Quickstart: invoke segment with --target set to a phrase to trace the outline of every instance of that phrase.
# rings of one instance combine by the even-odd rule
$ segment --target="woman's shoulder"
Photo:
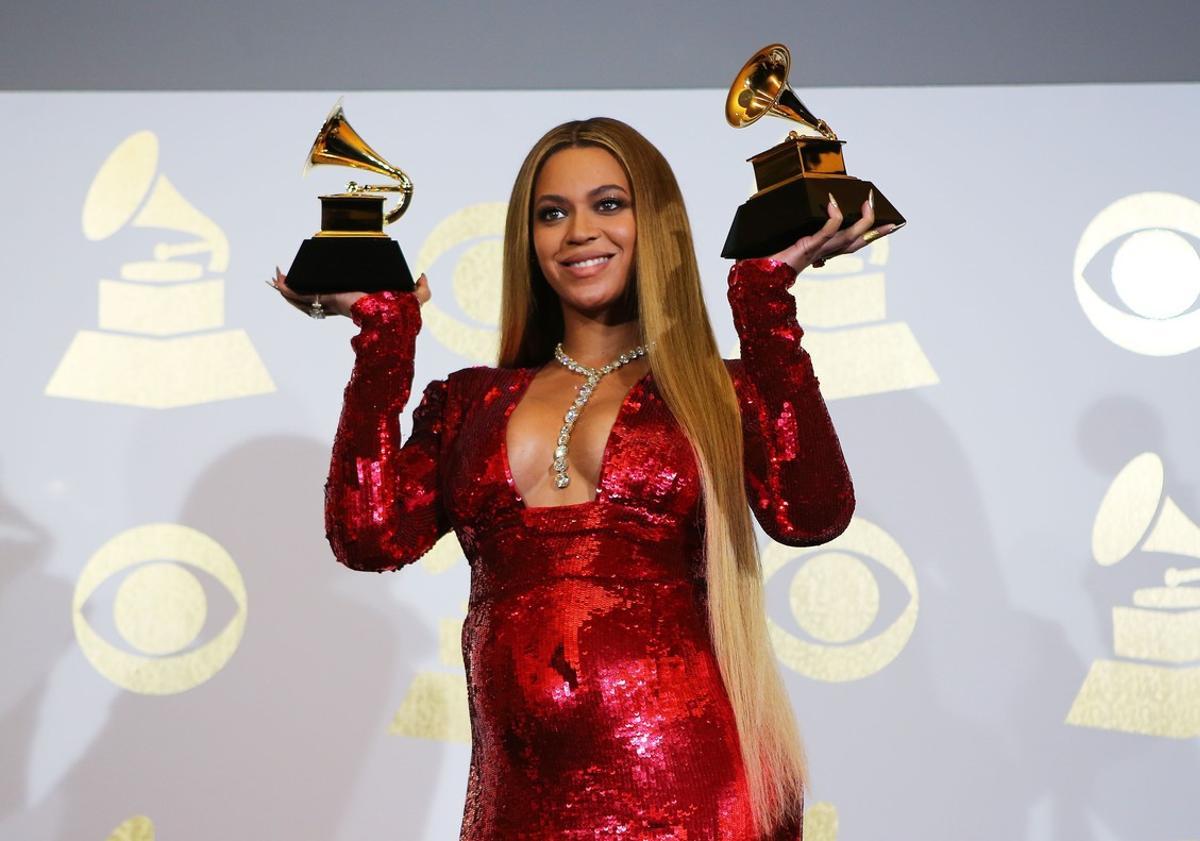
[[[519,368],[505,368],[480,364],[463,367],[450,372],[441,378],[450,393],[460,399],[469,400],[475,399],[489,388],[510,383],[527,369]]]
[[[441,379],[447,386],[450,393],[467,400],[477,397],[490,388],[509,385],[537,366],[523,367],[499,367],[480,364],[463,367],[450,372]],[[740,384],[745,372],[743,359],[739,358],[721,358],[735,384]]]
[[[454,370],[441,376],[433,377],[425,387],[414,416],[421,413],[435,413],[452,429],[456,429],[463,419],[470,414],[472,407],[491,401],[498,388],[503,388],[523,369],[510,369],[481,365],[473,365]]]
[[[486,381],[516,377],[528,370],[524,368],[511,368],[491,366],[479,364],[464,367],[450,372],[446,376],[447,381],[466,382]]]

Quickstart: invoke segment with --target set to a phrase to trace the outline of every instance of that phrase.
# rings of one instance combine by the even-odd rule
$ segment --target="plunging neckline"
[[[581,509],[598,505],[602,500],[607,469],[614,435],[623,420],[634,393],[644,388],[645,383],[651,378],[652,371],[648,369],[638,380],[629,387],[619,405],[615,419],[607,434],[601,456],[594,495],[591,499],[573,503],[544,506],[529,506],[516,485],[508,456],[507,437],[510,417],[525,395],[535,376],[546,365],[522,369],[523,382],[519,384],[505,411],[500,431],[501,458],[505,475],[506,484],[516,504],[525,512],[559,509]]]

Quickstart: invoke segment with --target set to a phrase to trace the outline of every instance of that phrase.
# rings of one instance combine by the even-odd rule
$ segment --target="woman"
[[[801,835],[805,765],[796,726],[767,638],[761,576],[750,508],[769,536],[790,546],[824,543],[845,530],[855,507],[851,479],[805,350],[789,289],[800,269],[835,254],[853,252],[894,226],[875,227],[870,200],[859,223],[839,232],[842,216],[832,199],[825,227],[772,258],[741,261],[730,272],[728,295],[741,344],[741,360],[722,360],[707,317],[684,204],[669,165],[649,142],[623,122],[600,117],[557,126],[536,143],[520,169],[509,205],[505,244],[499,367],[471,366],[429,383],[414,413],[411,436],[401,443],[397,416],[409,399],[421,304],[431,296],[424,275],[413,292],[323,296],[320,305],[361,325],[326,489],[328,536],[338,561],[356,570],[393,570],[413,562],[453,528],[471,565],[471,595],[462,637],[469,692],[473,747],[461,838],[476,841],[519,839],[796,839]],[[276,286],[294,305],[308,310],[313,300],[291,292],[277,271]]]

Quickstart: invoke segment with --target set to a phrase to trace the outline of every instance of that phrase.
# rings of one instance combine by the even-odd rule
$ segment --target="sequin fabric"
[[[506,423],[537,369],[469,367],[429,383],[413,413],[411,435],[401,442],[398,418],[409,397],[421,310],[412,293],[379,292],[356,301],[351,314],[362,330],[352,341],[357,360],[346,390],[326,491],[327,533],[337,560],[354,570],[392,571],[415,561],[453,528],[471,567],[470,598],[462,635],[473,743],[460,841],[755,841],[735,725],[706,624],[699,474],[693,453],[647,373],[625,395],[603,454],[595,500],[551,507],[526,507],[513,482],[505,447]],[[727,291],[741,345],[741,360],[726,360],[742,409],[748,499],[766,534],[791,546],[827,542],[846,528],[855,506],[851,479],[808,357],[789,288],[797,275],[787,264],[759,258],[734,264]],[[782,828],[771,841],[800,839],[801,826]]]

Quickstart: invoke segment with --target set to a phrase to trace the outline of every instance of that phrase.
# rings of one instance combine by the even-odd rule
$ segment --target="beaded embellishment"
[[[623,353],[615,360],[599,368],[586,366],[574,360],[563,351],[561,341],[555,346],[555,358],[570,370],[583,374],[586,379],[573,403],[564,416],[564,423],[559,433],[552,463],[550,468],[555,474],[555,484],[557,488],[564,489],[569,485],[570,479],[567,469],[567,454],[570,435],[575,422],[602,377],[622,366],[644,355],[647,351],[647,346],[640,345],[630,351]]]

